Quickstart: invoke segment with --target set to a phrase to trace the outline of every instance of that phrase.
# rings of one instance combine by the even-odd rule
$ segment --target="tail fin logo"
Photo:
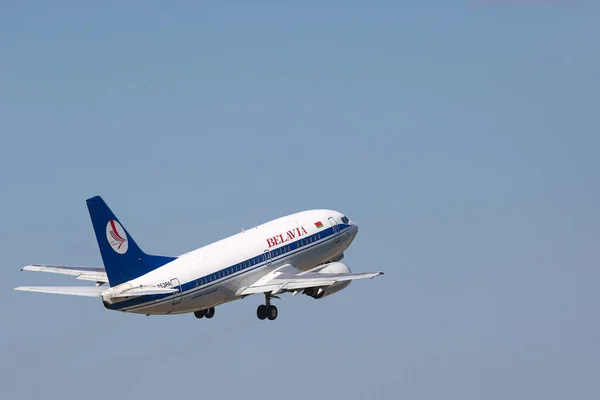
[[[125,231],[118,221],[114,220],[110,220],[107,224],[106,229],[106,235],[108,242],[116,253],[123,254],[127,252],[128,248],[128,244],[127,237]]]

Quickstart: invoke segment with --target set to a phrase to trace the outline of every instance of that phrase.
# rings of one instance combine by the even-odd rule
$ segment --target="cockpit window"
[[[349,219],[345,216],[344,216],[341,218],[343,223],[346,224],[350,223],[349,222]]]

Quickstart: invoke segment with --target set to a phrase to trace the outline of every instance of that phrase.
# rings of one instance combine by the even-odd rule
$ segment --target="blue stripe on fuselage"
[[[176,296],[184,296],[197,291],[206,289],[212,286],[223,283],[226,280],[237,277],[245,273],[250,272],[266,265],[268,260],[265,260],[265,253],[263,253],[194,280],[181,285],[181,293],[177,293]],[[308,235],[294,242],[287,242],[282,246],[275,248],[270,251],[270,261],[271,263],[298,253],[330,240],[335,236],[333,226],[311,235]],[[146,295],[112,304],[105,303],[105,307],[114,310],[130,311],[125,308],[135,309],[151,305],[162,303],[164,301],[173,299],[173,294],[159,294],[157,295]],[[345,224],[339,224],[337,227],[337,234],[341,235],[351,225]],[[320,234],[320,239],[311,242],[310,245],[302,243],[310,237],[315,237]],[[289,246],[290,250],[281,254],[276,255],[274,254]],[[245,265],[245,268],[238,269],[241,265]],[[252,265],[249,263],[256,262]]]

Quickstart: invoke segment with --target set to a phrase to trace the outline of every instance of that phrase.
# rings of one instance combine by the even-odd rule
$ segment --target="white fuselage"
[[[109,289],[102,294],[105,306],[110,309],[143,314],[174,314],[191,312],[201,310],[241,298],[240,292],[275,269],[285,265],[291,265],[296,268],[305,271],[339,258],[352,242],[358,231],[358,226],[338,212],[331,210],[312,210],[294,214],[274,220],[187,253],[165,265],[140,277]],[[110,294],[121,292],[126,288],[139,286],[167,287],[179,290],[174,294],[145,296],[114,300]]]

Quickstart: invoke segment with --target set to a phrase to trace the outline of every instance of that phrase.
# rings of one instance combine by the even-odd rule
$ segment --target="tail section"
[[[86,200],[87,205],[107,275],[110,286],[115,286],[136,278],[145,274],[176,259],[171,257],[149,255],[143,252],[100,196],[96,196]]]

